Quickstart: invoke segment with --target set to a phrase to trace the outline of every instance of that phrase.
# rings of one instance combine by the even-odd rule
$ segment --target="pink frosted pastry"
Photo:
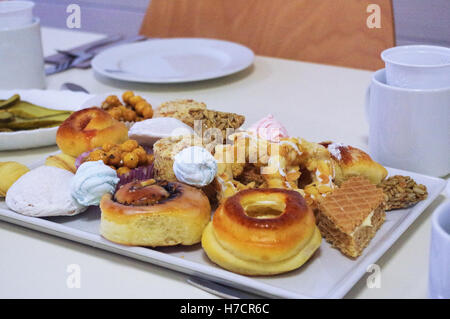
[[[252,125],[247,130],[254,133],[260,138],[262,138],[272,142],[279,142],[281,138],[285,138],[289,137],[288,133],[285,127],[279,122],[274,118],[272,114],[268,115]]]

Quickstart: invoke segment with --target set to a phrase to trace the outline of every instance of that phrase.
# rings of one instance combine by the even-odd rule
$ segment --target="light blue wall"
[[[36,14],[41,17],[43,24],[58,27],[64,27],[67,14],[65,11],[68,4],[73,3],[79,4],[82,9],[82,30],[109,33],[136,34],[141,23],[150,0],[34,0],[36,4]],[[438,44],[450,46],[450,0],[393,0],[397,42],[399,44],[423,43]]]

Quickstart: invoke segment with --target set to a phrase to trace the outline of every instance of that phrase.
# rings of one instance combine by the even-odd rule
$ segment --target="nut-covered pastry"
[[[152,180],[133,182],[120,187],[114,196],[110,194],[104,195],[100,204],[101,212],[101,219],[100,232],[102,236],[109,240],[120,244],[157,247],[155,246],[191,245],[199,242],[204,228],[210,219],[211,209],[208,199],[202,191],[190,186],[176,182],[156,181]]]
[[[226,269],[243,275],[274,275],[295,269],[303,265],[321,245],[321,236],[315,222],[314,214],[300,194],[294,191],[279,189],[249,189],[240,192],[224,201],[216,211],[211,222],[207,226],[202,237],[202,245],[207,255],[213,262]]]
[[[0,162],[0,197],[5,197],[8,190],[20,177],[29,171],[28,167],[22,164],[15,162],[10,161],[8,162]]]
[[[427,198],[427,194],[428,195],[426,186],[421,184],[417,184],[412,178],[407,176],[397,175],[390,177],[383,181],[377,186],[383,189],[386,206],[386,210],[400,209],[409,207]]]
[[[201,125],[203,135],[211,134],[211,135],[216,133],[207,130],[212,129],[217,129],[221,131],[223,142],[226,142],[228,135],[232,134],[236,129],[240,128],[245,121],[245,116],[234,113],[223,112],[206,109],[190,109],[189,113],[194,121],[194,127],[197,120]],[[212,140],[214,138],[206,136]]]
[[[188,113],[192,109],[200,110],[202,109],[206,109],[206,104],[202,102],[198,102],[194,100],[190,99],[185,99],[183,100],[178,100],[166,102],[160,105],[155,111],[154,116],[155,118],[160,117],[170,117],[178,119],[193,128],[194,126],[194,118]]]

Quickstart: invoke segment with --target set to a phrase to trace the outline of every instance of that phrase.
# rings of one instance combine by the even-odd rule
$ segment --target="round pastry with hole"
[[[211,208],[208,200],[201,190],[178,182],[157,181],[152,179],[143,181],[137,181],[126,184],[119,188],[114,195],[106,194],[102,197],[100,204],[101,212],[101,219],[100,232],[103,237],[113,242],[133,246],[155,246],[191,245],[200,242],[203,230],[210,220]]]
[[[298,192],[284,189],[249,189],[241,191],[225,200],[216,211],[212,220],[205,229],[202,238],[202,245],[208,257],[219,266],[236,273],[247,275],[271,275],[278,274],[296,269],[303,265],[321,245],[321,236],[316,224],[313,212],[307,205],[304,199]]]

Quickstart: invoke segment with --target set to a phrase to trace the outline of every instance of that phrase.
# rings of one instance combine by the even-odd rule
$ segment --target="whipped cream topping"
[[[72,196],[79,204],[84,206],[99,205],[102,196],[107,193],[114,193],[116,186],[119,181],[116,171],[103,163],[103,161],[89,161],[82,164],[78,169],[71,183],[71,192]]]
[[[262,138],[272,142],[279,142],[281,138],[289,137],[288,133],[285,127],[279,122],[274,118],[272,114],[269,115],[263,118],[249,127],[248,131],[255,133],[259,138]]]
[[[206,186],[212,182],[217,172],[217,161],[206,149],[198,146],[193,146],[184,149],[177,154],[176,154],[173,166],[173,170],[177,179],[181,182],[198,187]]]

